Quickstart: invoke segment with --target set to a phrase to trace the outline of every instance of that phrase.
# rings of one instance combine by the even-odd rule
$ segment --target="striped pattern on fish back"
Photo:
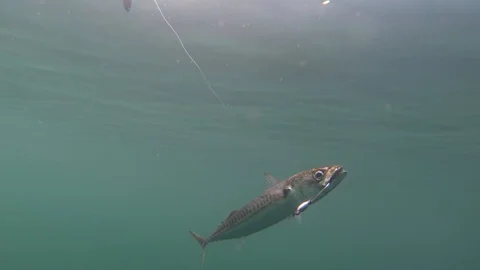
[[[238,224],[249,218],[251,216],[259,212],[266,207],[276,202],[284,199],[283,190],[271,190],[256,198],[240,209],[232,211],[229,215],[217,228],[210,238],[212,238],[233,228]]]

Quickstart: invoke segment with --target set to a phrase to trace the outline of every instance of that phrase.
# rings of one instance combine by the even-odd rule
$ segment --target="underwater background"
[[[159,0],[160,6],[219,96],[229,105],[224,109],[209,89],[151,0],[133,0],[130,12],[125,10],[120,0],[1,0],[0,7],[0,270],[104,270],[201,269],[201,248],[188,231],[207,237],[229,213],[265,191],[264,171],[282,180],[304,169],[340,163],[350,173],[335,190],[304,213],[300,225],[293,218],[250,237],[239,247],[240,240],[214,243],[206,248],[205,269],[423,269],[479,269],[480,228],[480,180],[477,173],[480,159],[480,7],[479,1],[432,1],[332,0],[328,5],[314,0],[226,0]]]

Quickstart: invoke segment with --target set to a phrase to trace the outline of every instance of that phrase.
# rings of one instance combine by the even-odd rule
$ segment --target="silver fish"
[[[232,211],[228,216],[216,229],[209,237],[205,238],[192,231],[190,233],[200,245],[202,249],[202,270],[204,265],[205,250],[206,246],[210,243],[219,241],[246,237],[278,223],[292,216],[302,202],[309,200],[309,206],[315,203],[326,195],[343,180],[347,173],[342,166],[337,165],[323,167],[310,169],[298,173],[283,181],[278,180],[268,173],[264,173],[264,178],[267,184],[267,188],[264,193],[251,201],[239,209]]]

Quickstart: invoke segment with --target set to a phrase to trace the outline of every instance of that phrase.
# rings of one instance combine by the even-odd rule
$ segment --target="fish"
[[[217,227],[211,235],[205,238],[191,230],[189,232],[202,248],[202,269],[204,269],[205,251],[208,244],[219,241],[235,239],[242,239],[268,228],[284,220],[296,215],[296,211],[300,208],[301,204],[305,203],[307,207],[317,202],[329,193],[343,181],[348,172],[340,165],[330,165],[310,169],[299,172],[282,181],[278,180],[269,173],[264,173],[264,179],[267,186],[263,193],[249,202],[239,209],[231,211],[227,217]]]

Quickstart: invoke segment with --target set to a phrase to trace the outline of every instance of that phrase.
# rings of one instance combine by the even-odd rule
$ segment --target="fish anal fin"
[[[295,215],[294,218],[297,222],[298,224],[302,224],[302,219],[301,214],[299,215]]]
[[[264,175],[264,179],[267,186],[267,189],[274,186],[275,185],[281,181],[278,180],[269,173],[265,172]]]
[[[290,221],[294,221],[298,224],[301,225],[302,223],[302,219],[301,214],[299,215],[292,214],[291,216],[287,217],[287,220]]]

